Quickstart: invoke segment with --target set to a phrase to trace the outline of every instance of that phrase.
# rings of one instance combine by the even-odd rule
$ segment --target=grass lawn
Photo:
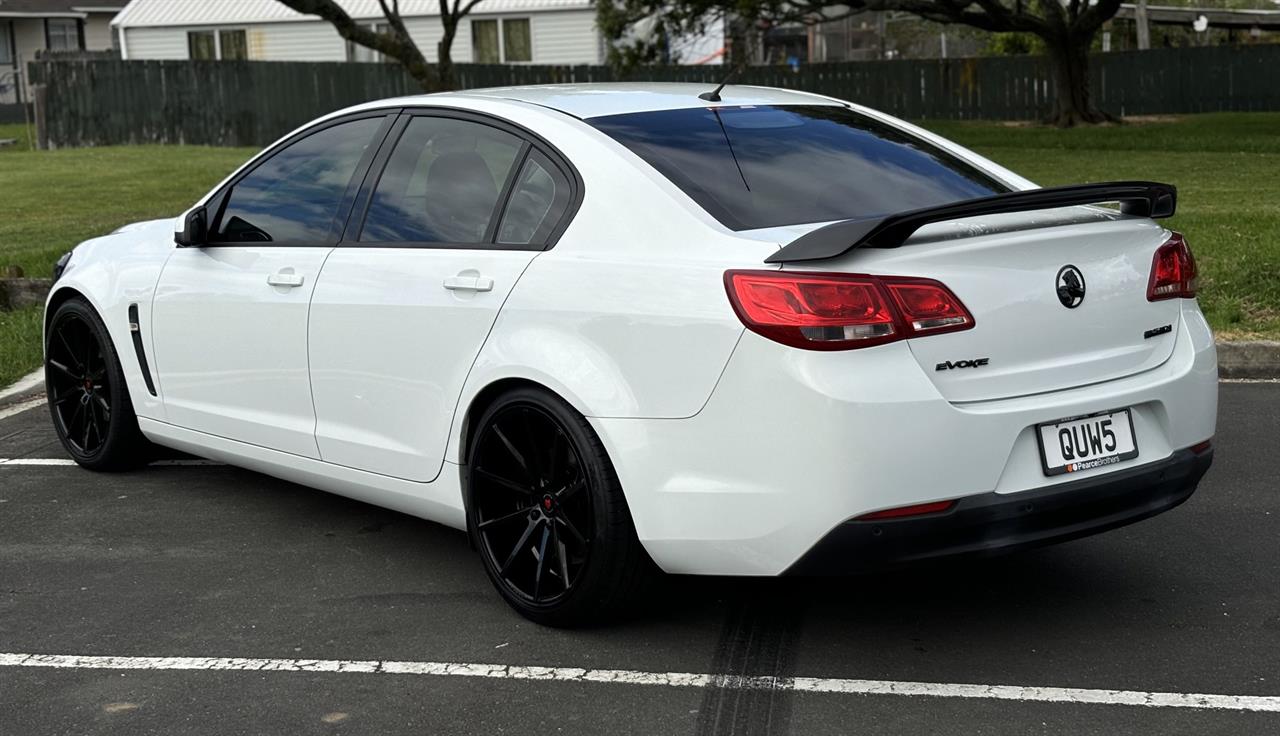
[[[1280,338],[1280,113],[1227,113],[1164,118],[1122,126],[1065,130],[984,122],[924,121],[925,126],[973,148],[1044,186],[1121,179],[1153,179],[1179,186],[1179,215],[1165,223],[1187,234],[1201,268],[1200,301],[1219,336]],[[27,150],[24,126],[0,126],[0,138],[18,138],[18,146],[0,148],[0,266],[19,265],[31,276],[49,276],[55,258],[81,240],[106,233],[127,222],[178,214],[255,151],[188,146],[105,147],[45,152]],[[39,354],[38,318],[28,311],[0,315],[0,387],[36,366]]]

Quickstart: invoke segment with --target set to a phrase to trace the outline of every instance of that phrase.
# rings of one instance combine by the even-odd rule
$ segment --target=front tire
[[[146,463],[150,446],[140,432],[119,359],[106,328],[99,316],[83,298],[73,297],[59,306],[50,320],[45,345],[45,372],[48,401],[55,430],[65,450],[79,465],[92,470],[123,470]]]
[[[514,389],[500,396],[480,417],[467,465],[467,524],[473,543],[479,551],[490,579],[508,604],[526,618],[546,626],[573,626],[605,620],[635,599],[655,569],[637,538],[620,484],[600,439],[582,416],[556,395],[531,387]]]

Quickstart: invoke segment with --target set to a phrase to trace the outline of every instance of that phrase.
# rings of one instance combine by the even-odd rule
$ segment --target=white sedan
[[[959,554],[981,554],[1074,538],[1152,516],[1188,499],[1211,462],[1217,396],[1214,340],[1195,300],[1196,266],[1185,239],[1154,221],[1174,213],[1174,188],[1140,180],[1044,189],[958,145],[881,113],[822,96],[766,88],[649,84],[521,87],[410,97],[364,104],[313,121],[264,150],[178,218],[134,224],[81,244],[59,261],[46,319],[47,380],[53,421],[67,452],[87,469],[121,469],[147,461],[149,442],[218,460],[467,530],[500,594],[525,617],[560,626],[601,618],[631,601],[654,567],[672,573],[763,576],[864,571]]]

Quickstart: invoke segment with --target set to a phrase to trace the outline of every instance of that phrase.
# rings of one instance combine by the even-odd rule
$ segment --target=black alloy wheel
[[[468,468],[468,527],[490,577],[504,598],[521,614],[540,623],[564,627],[598,620],[632,598],[632,592],[651,565],[636,536],[618,481],[598,438],[583,418],[556,396],[536,389],[522,387],[503,396],[484,413],[472,443]]]
[[[46,338],[45,376],[48,401],[56,432],[65,449],[78,464],[97,470],[121,469],[134,466],[145,460],[146,443],[139,431],[117,355],[112,347],[105,327],[90,306],[81,299],[73,298],[60,306],[50,320]]]

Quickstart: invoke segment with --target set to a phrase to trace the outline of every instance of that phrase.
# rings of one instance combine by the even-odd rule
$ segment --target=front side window
[[[77,50],[81,48],[80,39],[79,21],[72,19],[52,19],[46,19],[46,24],[48,47],[50,51],[62,51]]]
[[[224,60],[245,60],[249,59],[247,44],[246,31],[242,29],[235,30],[219,30],[220,58]]]
[[[214,242],[255,243],[325,244],[332,241],[336,216],[354,172],[383,119],[374,117],[338,124],[310,135],[277,152],[234,185],[215,230]]]
[[[189,59],[194,60],[216,60],[216,39],[213,31],[190,31],[188,36]]]
[[[740,230],[878,216],[1006,192],[1008,187],[971,165],[922,139],[844,107],[831,105],[704,107],[605,116],[586,120],[643,158],[727,227]]]
[[[360,237],[361,243],[399,242],[477,244],[490,242],[490,229],[500,196],[524,144],[523,140],[512,134],[484,124],[451,118],[423,116],[413,118],[405,129],[385,167],[374,192]]]
[[[473,62],[483,64],[495,64],[500,62],[498,21],[494,20],[472,20],[471,25],[473,52]]]

